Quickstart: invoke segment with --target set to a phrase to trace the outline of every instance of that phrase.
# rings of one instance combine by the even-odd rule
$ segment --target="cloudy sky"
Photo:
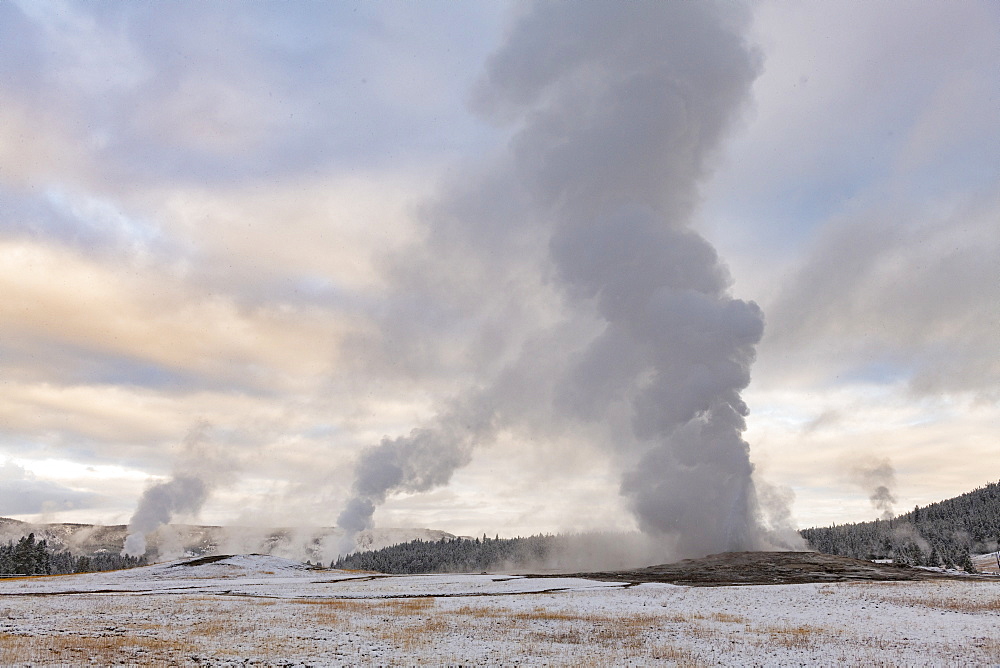
[[[545,221],[538,201],[564,173],[584,174],[577,188],[586,195],[589,177],[628,174],[637,192],[647,186],[643,171],[628,172],[630,151],[670,144],[622,131],[598,158],[546,146],[536,88],[569,57],[608,68],[650,58],[718,64],[737,42],[740,74],[713,89],[710,139],[688,171],[661,187],[684,201],[684,227],[704,236],[729,268],[731,296],[760,305],[766,325],[743,397],[750,409],[745,435],[759,488],[789,501],[798,526],[871,519],[884,511],[868,498],[879,484],[889,485],[899,512],[1000,480],[1000,8],[996,3],[760,3],[726,5],[712,18],[733,39],[632,53],[607,44],[656,44],[640,23],[578,20],[579,6],[559,5],[565,20],[523,4],[430,2],[340,3],[92,3],[24,0],[0,7],[0,515],[39,520],[126,523],[144,489],[177,474],[201,471],[211,490],[196,519],[206,523],[333,524],[349,500],[362,449],[436,421],[471,394],[490,397],[533,348],[531,377],[568,377],[556,350],[584,350],[598,338],[601,313],[580,310],[587,296],[569,289],[560,224]],[[636,526],[618,489],[631,460],[614,450],[608,425],[552,418],[529,386],[498,392],[520,418],[471,451],[442,483],[391,493],[374,516],[378,525],[431,527],[461,533],[516,533]],[[548,165],[524,173],[534,154],[618,167],[608,173]],[[646,88],[623,88],[623,95],[648,96],[650,118],[674,113]],[[592,113],[585,84],[557,91]],[[640,156],[669,175],[683,159]],[[707,65],[700,78],[724,76]]]

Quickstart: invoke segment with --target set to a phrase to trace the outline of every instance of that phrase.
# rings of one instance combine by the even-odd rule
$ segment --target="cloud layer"
[[[334,522],[349,500],[370,447],[399,451],[414,431],[465,422],[450,443],[451,473],[407,483],[382,481],[389,493],[373,519],[478,534],[644,525],[658,487],[677,489],[657,459],[678,456],[649,446],[719,397],[736,411],[723,419],[733,453],[750,451],[768,498],[796,498],[795,515],[804,525],[869,518],[868,493],[844,475],[844,458],[865,451],[894,463],[897,507],[924,504],[999,477],[980,463],[993,451],[1000,385],[997,268],[1000,263],[999,11],[985,2],[896,7],[833,2],[795,7],[769,2],[713,15],[701,6],[592,5],[570,14],[553,5],[252,5],[236,14],[223,3],[126,4],[0,3],[0,456],[12,460],[0,498],[0,514],[126,523],[143,491],[184,471],[183,438],[204,421],[212,425],[210,442],[240,469],[213,489],[200,510],[207,521]],[[742,477],[750,463],[742,454],[730,461]],[[744,373],[759,338],[752,384]],[[727,338],[705,335],[723,323]]]

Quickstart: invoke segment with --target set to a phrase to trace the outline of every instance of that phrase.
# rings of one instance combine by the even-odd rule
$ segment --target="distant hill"
[[[893,519],[806,529],[799,531],[811,547],[820,552],[863,559],[890,559],[907,564],[937,566],[957,566],[968,569],[972,564],[971,555],[995,551],[1000,540],[1000,482],[989,484],[957,497],[920,507]]]
[[[166,525],[147,536],[147,559],[152,562],[173,558],[206,556],[220,554],[267,554],[301,561],[328,562],[337,556],[335,547],[343,533],[339,529],[328,527],[290,528],[229,527],[194,525]],[[92,557],[103,554],[117,554],[121,552],[127,532],[127,525],[99,525],[64,523],[35,524],[0,517],[0,543],[17,540],[33,532],[38,540],[45,540],[54,551],[70,551],[75,555]],[[453,540],[457,537],[447,532],[429,529],[386,528],[363,531],[358,538],[359,549],[370,550],[419,539],[427,541]]]

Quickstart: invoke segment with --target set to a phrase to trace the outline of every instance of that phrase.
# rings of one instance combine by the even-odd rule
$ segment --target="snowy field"
[[[275,557],[243,556],[191,567],[175,562],[119,572],[0,580],[0,662],[4,665],[470,665],[732,665],[986,666],[1000,664],[1000,580],[821,584],[703,588],[650,583],[632,587],[572,578],[527,578],[498,575],[385,576],[343,571],[314,570]]]

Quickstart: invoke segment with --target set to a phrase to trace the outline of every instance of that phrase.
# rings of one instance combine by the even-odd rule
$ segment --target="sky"
[[[619,193],[660,187],[680,201],[679,225],[709,242],[728,271],[726,304],[758,304],[764,322],[745,389],[746,439],[758,494],[783,501],[797,527],[861,521],[961,494],[1000,476],[1000,77],[1000,5],[988,2],[722,4],[711,18],[726,36],[708,44],[667,40],[672,26],[594,20],[591,6],[432,2],[129,3],[28,1],[0,5],[0,515],[28,520],[126,524],[150,486],[197,472],[205,499],[173,519],[216,524],[332,525],[357,494],[367,452],[444,420],[472,421],[469,397],[496,399],[513,418],[456,458],[441,477],[387,489],[373,513],[376,525],[434,528],[469,535],[636,528],[644,520],[622,487],[641,463],[635,436],[612,434],[621,414],[590,421],[549,415],[546,396],[573,400],[567,359],[598,341],[605,311],[566,257],[615,240],[567,247],[565,220],[548,221],[542,202],[569,173],[583,202],[600,179],[623,179]],[[678,67],[719,62],[735,44],[740,75],[693,69],[694,89],[718,92],[685,127],[709,128],[691,155],[645,155],[669,142],[608,131],[594,155],[557,144],[603,110],[587,99],[600,67],[667,59]],[[686,112],[648,88],[621,88],[653,120]],[[583,64],[554,91],[543,86],[574,58]],[[546,94],[579,113],[581,123],[552,114]],[[532,369],[504,385],[528,358]]]

